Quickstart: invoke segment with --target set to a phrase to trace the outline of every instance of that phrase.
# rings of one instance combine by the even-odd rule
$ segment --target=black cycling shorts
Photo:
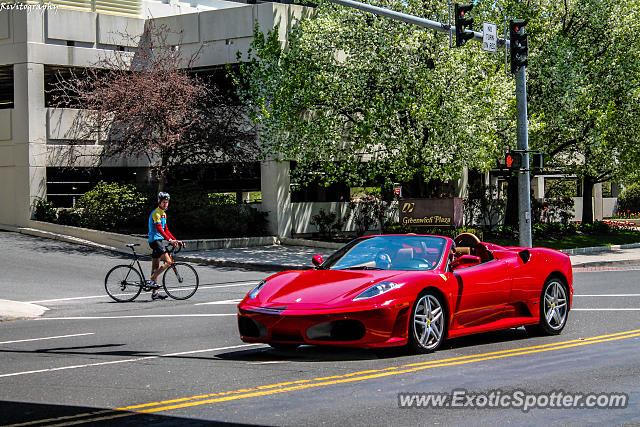
[[[163,254],[167,253],[167,251],[164,246],[163,244],[163,240],[154,240],[156,241],[149,242],[149,245],[152,250],[152,258],[160,258]]]

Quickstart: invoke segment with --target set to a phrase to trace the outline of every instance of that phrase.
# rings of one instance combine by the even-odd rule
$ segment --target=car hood
[[[248,304],[266,307],[278,307],[292,309],[307,309],[317,307],[339,307],[352,301],[359,293],[378,282],[386,280],[391,280],[407,273],[403,271],[374,270],[370,271],[336,270],[310,270],[306,271],[289,271],[270,277],[255,300],[246,300]]]

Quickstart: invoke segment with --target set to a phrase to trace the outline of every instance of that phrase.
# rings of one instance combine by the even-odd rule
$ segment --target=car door
[[[457,269],[452,272],[457,281],[458,295],[454,302],[453,313],[453,329],[483,325],[498,320],[502,317],[510,298],[511,288],[511,280],[506,262],[495,259],[472,267]]]

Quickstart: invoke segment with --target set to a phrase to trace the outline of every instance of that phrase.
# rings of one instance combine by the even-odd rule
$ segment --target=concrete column
[[[290,191],[290,163],[287,161],[280,162],[271,160],[261,162],[261,177],[262,207],[264,211],[268,212],[268,217],[270,232],[279,237],[291,237],[292,227],[292,209]]]
[[[30,62],[14,65],[14,92],[15,106],[12,116],[12,127],[14,154],[14,165],[13,170],[15,190],[13,204],[13,214],[7,218],[9,223],[17,225],[26,225],[31,216],[31,206],[36,197],[46,197],[46,166],[47,162],[46,131],[46,111],[44,105],[44,65]]]
[[[460,197],[465,198],[468,194],[468,168],[464,167],[460,177],[455,184],[455,190],[454,197]]]
[[[593,194],[594,192],[594,220],[603,220],[603,208],[602,183],[597,183],[594,186]]]

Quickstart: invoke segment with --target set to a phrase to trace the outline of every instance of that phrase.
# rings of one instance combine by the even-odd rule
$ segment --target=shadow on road
[[[0,353],[61,354],[92,356],[153,357],[187,359],[211,361],[217,360],[256,363],[298,362],[309,363],[345,361],[357,361],[383,359],[411,356],[415,356],[402,347],[372,350],[368,349],[307,345],[303,345],[295,349],[277,349],[265,347],[223,353],[211,356],[185,355],[162,355],[142,350],[118,350],[123,344],[110,343],[90,346],[56,347],[31,350],[0,349]],[[509,330],[492,332],[454,339],[444,342],[442,349],[432,354],[437,355],[446,350],[454,350],[479,345],[518,341],[530,337],[524,330]]]
[[[281,361],[304,362],[324,362],[347,361],[385,359],[410,356],[416,356],[403,347],[396,347],[381,349],[362,349],[342,347],[303,345],[297,348],[284,350],[268,348],[263,348],[229,352],[216,355],[217,359],[247,362],[274,362]],[[432,354],[437,355],[444,350],[453,350],[480,345],[485,345],[524,340],[531,337],[523,328],[484,333],[448,340],[444,342],[440,350]]]
[[[228,423],[212,420],[204,420],[156,414],[141,414],[133,412],[109,409],[50,404],[4,401],[0,401],[0,410],[2,425],[6,426],[27,424],[32,425],[58,425],[62,423],[72,425],[76,424],[90,426],[139,426],[143,425],[164,426],[244,426],[249,424]]]

